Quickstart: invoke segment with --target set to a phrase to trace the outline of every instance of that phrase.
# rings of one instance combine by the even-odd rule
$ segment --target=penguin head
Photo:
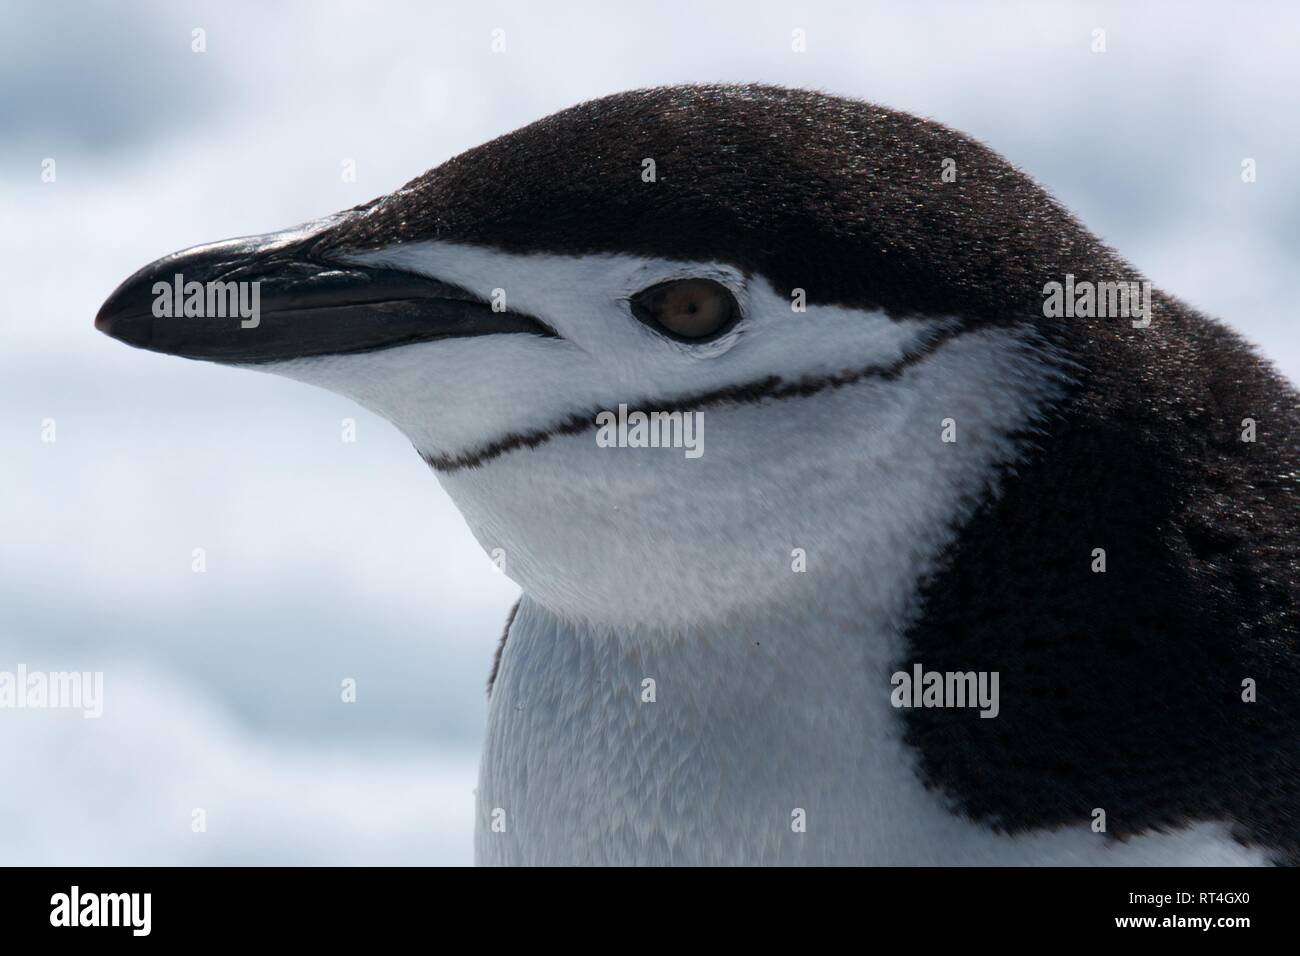
[[[401,428],[451,493],[481,543],[534,598],[565,614],[615,626],[628,617],[672,627],[791,596],[802,562],[823,562],[824,584],[849,583],[867,561],[905,566],[919,542],[947,535],[954,502],[974,502],[1060,386],[1041,316],[1043,281],[1068,271],[1087,274],[1108,254],[1036,185],[987,148],[940,125],[857,101],[777,88],[691,86],[622,93],[574,107],[459,155],[383,198],[291,231],[196,247],[147,265],[111,295],[95,322],[103,332],[137,347],[269,371],[348,395]]]

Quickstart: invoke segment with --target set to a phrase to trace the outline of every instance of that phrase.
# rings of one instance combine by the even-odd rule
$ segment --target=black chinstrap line
[[[734,404],[751,404],[763,401],[807,397],[826,391],[852,385],[867,379],[893,381],[914,365],[923,361],[948,342],[968,330],[959,326],[938,333],[915,351],[886,366],[874,365],[818,377],[805,377],[791,382],[774,375],[748,383],[696,394],[669,402],[643,402],[639,404],[653,406],[655,411],[668,413],[692,411],[707,407]],[[595,418],[604,408],[589,413],[576,415],[551,428],[522,433],[513,433],[469,452],[453,455],[430,455],[421,453],[422,459],[435,471],[449,473],[476,467],[512,451],[535,448],[557,437],[580,433],[596,426]]]

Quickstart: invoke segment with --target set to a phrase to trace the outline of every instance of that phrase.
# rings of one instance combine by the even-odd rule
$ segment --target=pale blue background
[[[129,350],[91,330],[96,307],[123,277],[157,256],[194,243],[288,226],[382,194],[459,151],[579,100],[632,87],[690,80],[763,80],[859,96],[935,118],[980,137],[1039,179],[1162,287],[1235,324],[1296,378],[1300,364],[1293,305],[1300,226],[1300,24],[1295,5],[747,3],[503,4],[3,3],[0,24],[0,669],[103,669],[106,715],[96,723],[69,712],[0,711],[0,863],[469,862],[474,778],[490,655],[516,588],[494,571],[425,467],[396,430],[338,397],[285,380]],[[343,677],[359,681],[359,703],[338,702]],[[340,442],[340,419],[357,418],[359,442]],[[207,548],[209,572],[191,573],[191,548]],[[1258,160],[1258,183],[1240,182],[1242,157]],[[208,833],[190,832],[191,808],[208,811]],[[192,28],[207,29],[207,53],[190,52]],[[1107,53],[1089,52],[1094,27],[1107,29]],[[43,158],[57,160],[57,183],[39,181]],[[793,28],[807,30],[808,52],[790,52]],[[42,419],[56,419],[57,443],[40,442]],[[506,29],[507,52],[490,53],[494,27]],[[357,161],[357,182],[340,181],[345,157]]]

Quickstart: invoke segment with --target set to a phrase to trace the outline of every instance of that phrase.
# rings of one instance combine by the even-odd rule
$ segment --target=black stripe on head
[[[744,404],[808,397],[870,379],[893,381],[964,331],[960,326],[937,333],[923,345],[889,365],[874,365],[846,370],[830,375],[808,375],[792,381],[773,375],[759,380],[674,399],[651,399],[638,402],[640,406],[667,413],[693,411],[712,406]],[[554,426],[529,432],[512,433],[483,446],[459,454],[421,455],[426,463],[436,471],[449,472],[478,467],[509,452],[537,447],[556,437],[594,430],[598,411],[573,416]]]

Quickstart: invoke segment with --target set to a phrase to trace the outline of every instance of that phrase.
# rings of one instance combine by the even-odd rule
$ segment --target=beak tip
[[[151,317],[139,314],[130,308],[130,299],[125,300],[115,292],[100,308],[94,319],[93,324],[95,329],[115,340],[134,347],[148,347],[153,337],[153,323]]]

